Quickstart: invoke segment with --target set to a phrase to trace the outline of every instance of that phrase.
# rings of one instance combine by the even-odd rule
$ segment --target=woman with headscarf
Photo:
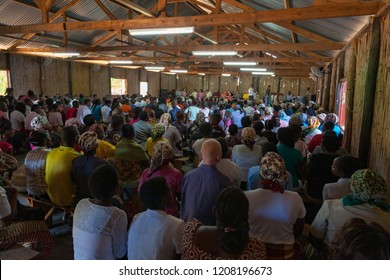
[[[267,152],[262,159],[260,164],[261,188],[251,191],[245,192],[249,202],[249,216],[250,234],[253,236],[259,236],[262,241],[265,242],[267,249],[267,255],[268,259],[293,259],[298,257],[294,253],[294,248],[295,238],[302,234],[306,210],[301,197],[298,193],[285,190],[284,186],[287,179],[287,172],[284,159],[274,152]]]
[[[171,190],[171,200],[169,204],[168,202],[165,210],[167,213],[177,217],[179,216],[178,203],[178,199],[180,199],[182,182],[183,177],[180,171],[173,167],[171,160],[173,159],[172,146],[167,142],[163,141],[159,141],[155,143],[151,157],[151,167],[144,170],[141,178],[139,184],[138,190],[139,192],[143,183],[150,178],[162,176],[166,179],[169,186]]]
[[[71,176],[73,184],[76,186],[76,195],[73,206],[75,207],[80,200],[84,198],[91,198],[92,196],[88,184],[89,177],[96,168],[107,163],[108,162],[96,156],[96,151],[98,147],[98,138],[96,133],[91,131],[87,131],[80,136],[79,141],[79,146],[83,154],[73,160],[72,165]]]
[[[162,137],[168,140],[172,148],[172,150],[174,157],[182,157],[183,155],[182,146],[181,148],[182,138],[180,133],[178,130],[172,123],[171,115],[168,113],[164,113],[161,117],[159,122],[165,126],[165,131]]]
[[[341,129],[339,125],[336,124],[339,122],[339,117],[334,113],[329,113],[325,115],[324,123],[329,122],[333,122],[334,124],[334,128],[333,130],[337,135],[339,137],[341,133]],[[319,128],[321,130],[323,130],[322,124]]]
[[[151,157],[155,144],[160,141],[167,142],[168,142],[168,140],[162,137],[165,132],[165,125],[161,123],[158,123],[151,127],[151,137],[148,138],[146,143],[145,148],[147,152],[149,157]]]
[[[242,190],[236,187],[228,187],[221,191],[218,196],[215,204],[216,226],[204,226],[199,220],[194,219],[186,223],[183,234],[182,255],[182,259],[188,260],[264,260],[266,257],[265,247],[260,238],[249,235],[248,212],[248,201]]]
[[[319,130],[320,123],[319,119],[317,117],[313,116],[312,116],[308,118],[309,127],[304,130],[303,131],[303,138],[306,144],[308,144],[315,135],[320,134],[322,133],[320,129]]]
[[[243,144],[237,145],[234,146],[232,152],[232,161],[241,167],[241,180],[246,186],[247,178],[247,174],[250,167],[254,166],[259,165],[260,161],[262,157],[262,149],[259,145],[255,145],[256,134],[254,128],[247,127],[242,130],[242,134],[241,136]]]
[[[187,138],[189,142],[188,145],[191,148],[194,142],[202,137],[200,133],[200,127],[204,122],[205,124],[205,116],[203,112],[198,112],[196,116],[196,118],[194,122],[192,122],[188,129],[188,136]]]
[[[384,178],[373,171],[369,169],[363,169],[355,172],[350,179],[350,194],[342,199],[325,200],[311,225],[310,240],[312,245],[318,250],[326,255],[329,248],[335,240],[339,231],[345,223],[353,218],[360,218],[369,223],[374,222],[380,225],[390,233],[390,205],[387,204],[387,186]]]

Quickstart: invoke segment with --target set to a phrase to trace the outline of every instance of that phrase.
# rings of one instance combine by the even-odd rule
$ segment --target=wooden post
[[[329,99],[328,106],[329,112],[333,112],[334,110],[334,106],[336,93],[337,85],[337,77],[338,61],[336,58],[332,66],[332,72],[330,84],[329,95]]]
[[[345,127],[343,141],[343,146],[346,150],[350,152],[352,135],[352,125],[353,115],[354,93],[355,84],[356,70],[356,48],[357,42],[355,38],[351,43],[350,48],[351,55],[349,59],[349,63],[348,67],[349,67],[347,74],[347,83],[346,104]]]
[[[327,111],[329,108],[329,102],[330,88],[331,76],[332,70],[333,68],[331,64],[330,64],[325,71],[324,84],[323,94],[322,99],[322,104],[323,108]]]
[[[372,32],[368,60],[367,73],[365,86],[364,91],[364,99],[362,111],[362,128],[360,132],[359,140],[359,148],[358,157],[360,162],[363,166],[367,166],[369,155],[370,145],[370,141],[373,118],[374,105],[376,88],[377,74],[379,64],[380,44],[381,31],[380,28],[380,18],[374,18],[372,25],[371,32]]]

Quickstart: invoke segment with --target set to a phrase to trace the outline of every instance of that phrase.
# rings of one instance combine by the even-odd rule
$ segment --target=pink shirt
[[[177,194],[181,193],[181,189],[183,176],[182,176],[181,172],[176,169],[170,165],[163,165],[160,169],[156,170],[149,178],[148,175],[150,168],[146,169],[143,173],[139,184],[138,191],[140,191],[141,185],[147,180],[151,178],[161,176],[166,179],[168,184],[171,189],[172,196],[172,200],[171,204],[166,206],[165,212],[174,216],[178,217],[179,213],[176,201]]]

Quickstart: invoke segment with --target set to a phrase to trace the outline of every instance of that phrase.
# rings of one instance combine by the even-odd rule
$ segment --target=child
[[[325,184],[323,190],[323,200],[336,199],[340,199],[349,194],[350,188],[349,180],[353,173],[359,169],[359,163],[358,159],[351,156],[340,156],[335,158],[332,165],[332,173],[336,176],[340,178],[337,182]]]
[[[140,199],[148,209],[144,212],[140,213],[134,217],[128,233],[128,260],[162,260],[179,259],[182,251],[182,233],[184,226],[184,221],[181,220],[164,212],[165,207],[170,203],[171,198],[170,189],[164,177],[153,177],[142,184],[139,195]]]

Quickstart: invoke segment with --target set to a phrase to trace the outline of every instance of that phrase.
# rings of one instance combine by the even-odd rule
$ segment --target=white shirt
[[[334,200],[325,200],[311,225],[311,234],[315,237],[324,241],[324,244],[331,245],[337,234],[345,223],[353,218],[360,218],[364,220],[368,223],[375,222],[382,226],[390,233],[390,214],[383,211],[377,207],[367,204],[352,206],[343,206],[342,199],[336,199]]]
[[[102,120],[105,123],[109,123],[110,121],[110,117],[111,107],[106,105],[105,105],[101,108]]]
[[[323,192],[322,194],[323,200],[336,199],[340,199],[344,197],[350,193],[350,179],[348,178],[340,178],[337,182],[333,183],[329,183],[324,185]]]
[[[26,130],[32,130],[31,123],[31,121],[36,117],[40,115],[38,114],[34,111],[30,112],[25,118],[25,122],[24,126]]]
[[[277,244],[287,244],[291,245],[295,243],[295,240],[293,226],[298,219],[304,218],[306,214],[306,210],[302,200],[299,194],[295,192],[285,191],[283,194],[278,192],[273,192],[267,189],[258,189],[244,192],[249,202],[249,216],[250,236],[259,236],[262,241],[266,243]]]
[[[248,90],[248,92],[249,96],[253,96],[254,94],[254,90],[251,86]]]
[[[83,120],[86,115],[91,114],[91,112],[90,108],[85,105],[80,105],[77,111],[77,118],[80,123],[84,125],[84,121]]]
[[[254,116],[255,110],[250,106],[246,106],[248,107],[244,107],[244,111],[246,112],[246,116],[250,116],[250,117]]]
[[[127,217],[124,211],[112,206],[102,206],[94,204],[87,198],[82,200],[76,205],[73,221],[73,237],[74,259],[77,260],[92,260],[96,259],[103,260],[114,260],[125,256],[127,247],[126,243],[127,239]]]
[[[19,111],[18,110],[14,110],[11,114],[10,116],[10,120],[12,127],[13,130],[18,131],[19,131],[24,128],[24,123],[23,125],[21,124],[25,122],[25,116]]]
[[[128,233],[128,260],[171,260],[176,258],[176,255],[181,254],[182,250],[182,234],[184,227],[184,221],[173,216],[167,214],[163,211],[147,209],[149,210],[138,214],[134,217]]]
[[[240,166],[239,166],[231,161],[231,160],[226,158],[222,158],[217,164],[216,166],[218,170],[219,171],[224,175],[229,178],[232,183],[232,185],[239,187],[240,187],[241,183],[241,173]],[[199,165],[199,166],[203,164],[202,160]]]
[[[232,150],[232,161],[238,165],[239,167],[240,165],[241,173],[241,181],[246,182],[247,180],[247,176],[249,168],[254,166],[259,165],[262,157],[262,148],[258,145],[253,145],[253,146],[252,150],[244,144],[238,144],[240,145],[235,145]]]

